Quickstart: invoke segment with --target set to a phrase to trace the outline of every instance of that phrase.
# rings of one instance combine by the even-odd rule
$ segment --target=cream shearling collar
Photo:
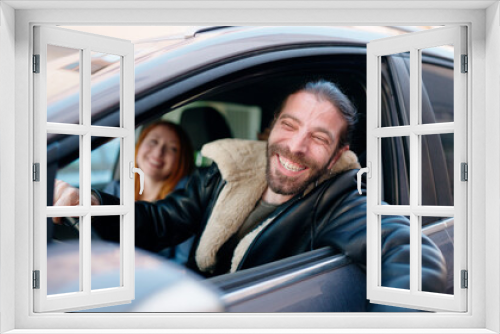
[[[200,270],[204,272],[212,272],[217,262],[217,253],[222,246],[240,227],[246,218],[254,208],[267,186],[266,177],[266,166],[267,162],[266,151],[267,142],[236,139],[223,139],[204,145],[201,151],[202,155],[213,160],[217,165],[222,177],[227,182],[218,198],[208,222],[202,235],[196,253],[196,262]],[[356,155],[351,151],[346,151],[332,168],[331,172],[320,179],[318,184],[338,173],[351,169],[360,168]],[[263,228],[264,224],[250,233],[240,241],[233,256],[231,272],[235,270],[252,241]],[[316,185],[311,185],[305,192],[311,191]]]

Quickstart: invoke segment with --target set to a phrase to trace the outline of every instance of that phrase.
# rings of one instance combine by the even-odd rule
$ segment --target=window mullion
[[[404,126],[386,127],[378,128],[373,130],[374,136],[381,138],[399,137],[404,136],[408,136],[413,133],[420,135],[443,134],[454,133],[455,126],[453,122],[447,123],[422,124],[411,126]]]
[[[453,206],[422,206],[412,207],[408,205],[376,205],[373,209],[373,213],[380,215],[401,215],[408,216],[411,214],[416,214],[417,216],[428,217],[454,217],[455,210]]]
[[[123,180],[129,180],[122,185],[123,204],[128,210],[128,214],[121,216],[121,232],[120,240],[122,268],[121,283],[130,293],[130,298],[134,299],[135,271],[134,251],[135,237],[134,204],[134,182],[131,180],[128,169],[129,163],[134,162],[135,152],[134,127],[135,129],[135,116],[134,101],[135,97],[134,74],[134,60],[133,53],[122,57],[122,79],[120,93],[121,93],[120,122],[121,127],[129,133],[121,140],[120,173]]]
[[[420,191],[420,182],[419,178],[420,174],[419,162],[421,157],[419,155],[419,137],[414,130],[419,124],[420,105],[419,100],[419,89],[420,85],[419,70],[419,60],[418,49],[411,49],[410,54],[410,126],[412,130],[410,134],[410,209],[416,208],[420,203],[419,197]],[[418,293],[418,278],[420,270],[419,256],[420,252],[420,243],[418,239],[419,231],[419,219],[411,209],[410,220],[410,289],[412,294]]]
[[[82,68],[83,66],[81,90],[82,102],[81,121],[83,126],[88,130],[90,130],[91,120],[91,98],[90,83],[91,77],[90,65],[91,67],[90,58],[90,50],[87,48],[83,50]],[[90,207],[91,170],[91,163],[90,159],[91,149],[91,136],[90,131],[85,131],[87,132],[82,137],[83,141],[81,147],[82,147],[81,162],[82,178],[81,182],[80,195],[82,202],[81,204],[85,207]]]
[[[113,138],[120,137],[124,137],[130,134],[129,130],[123,128],[100,126],[83,125],[77,124],[55,123],[51,122],[47,122],[46,129],[47,133],[71,135],[84,135],[90,132],[92,136],[106,137]]]
[[[90,49],[83,49],[82,64],[83,69],[82,74],[81,94],[82,98],[81,120],[83,127],[89,130],[82,136],[81,154],[82,176],[80,191],[80,198],[86,214],[82,217],[82,223],[80,226],[80,252],[82,259],[80,268],[82,277],[83,291],[90,294],[91,288],[91,217],[90,213],[91,199],[91,135],[90,131],[91,121],[91,66]]]

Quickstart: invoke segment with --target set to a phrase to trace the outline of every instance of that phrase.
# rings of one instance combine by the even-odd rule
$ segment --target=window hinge
[[[33,181],[38,182],[40,181],[40,164],[38,163],[34,163],[33,166]]]
[[[468,181],[468,164],[466,163],[461,163],[461,181]]]
[[[40,55],[35,54],[34,56],[33,54],[33,73],[40,73]]]
[[[466,270],[461,270],[461,288],[463,289],[467,289],[468,287],[468,271]]]
[[[466,55],[461,55],[461,73],[468,73],[468,56]]]
[[[33,273],[33,289],[40,289],[40,271],[38,270],[34,270]]]

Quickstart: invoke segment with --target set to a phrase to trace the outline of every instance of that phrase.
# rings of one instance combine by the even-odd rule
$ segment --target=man
[[[262,142],[226,139],[205,145],[201,153],[215,161],[212,167],[195,172],[185,190],[180,190],[155,203],[136,202],[136,246],[155,251],[179,243],[195,234],[196,240],[187,266],[207,277],[253,267],[326,246],[343,253],[364,268],[366,261],[366,197],[357,193],[356,174],[359,167],[356,156],[349,149],[349,140],[356,118],[355,110],[348,98],[332,83],[324,81],[310,82],[286,99],[274,119],[267,144]],[[409,288],[409,222],[405,217],[393,216],[382,219],[382,285],[388,287]],[[439,249],[427,238],[422,238],[423,287],[425,291],[441,292],[445,287],[446,271]],[[104,238],[117,239],[108,223],[94,224]],[[104,204],[118,204],[117,199],[104,193],[95,192],[95,201]],[[60,192],[71,192],[70,188]]]

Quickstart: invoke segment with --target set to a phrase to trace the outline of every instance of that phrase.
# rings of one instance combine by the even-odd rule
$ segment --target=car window
[[[179,94],[187,102],[168,100],[136,116],[137,134],[142,127],[160,118],[164,118],[182,126],[182,117],[191,111],[208,113],[215,109],[220,123],[225,122],[228,130],[221,138],[228,137],[254,140],[268,128],[281,101],[287,95],[307,81],[322,78],[336,82],[351,99],[358,109],[361,118],[351,148],[363,159],[366,142],[366,116],[366,86],[365,79],[366,63],[364,54],[348,55],[344,54],[326,57],[309,57],[268,64],[233,73],[213,83],[209,82],[204,86]],[[99,189],[112,179],[112,171],[118,159],[118,143],[109,142],[104,144],[105,139],[93,141],[96,146],[101,145],[92,152],[92,170],[96,172],[96,177],[92,179],[92,187]],[[73,173],[73,179],[77,178],[78,156],[73,156],[74,161],[58,171],[58,177],[70,181]],[[204,124],[207,131],[220,134],[220,129],[214,129],[221,124],[213,126],[199,118],[196,123]],[[150,98],[152,100],[156,98],[152,93],[151,96],[141,96],[141,101],[136,101],[136,111],[139,109],[137,105]],[[192,140],[199,133],[193,132],[189,134]],[[78,141],[70,146],[77,151]],[[209,137],[208,141],[219,139]]]
[[[262,115],[262,111],[260,107],[256,105],[250,105],[239,103],[231,103],[223,101],[211,100],[200,100],[172,110],[162,116],[162,118],[180,125],[186,132],[190,138],[195,150],[195,160],[197,167],[207,166],[211,164],[211,160],[201,155],[200,151],[202,146],[207,143],[218,139],[227,138],[235,138],[251,140],[257,140],[260,132]]]

